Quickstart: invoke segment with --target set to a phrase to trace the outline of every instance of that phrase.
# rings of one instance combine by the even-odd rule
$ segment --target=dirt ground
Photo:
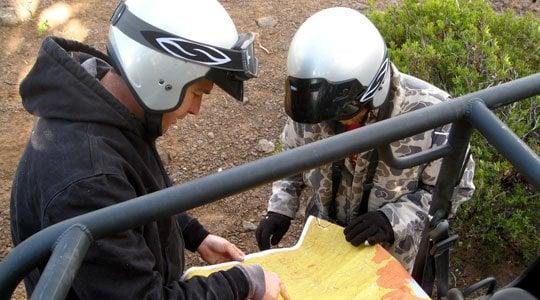
[[[288,45],[295,31],[306,18],[320,9],[337,6],[365,9],[367,1],[279,0],[222,0],[223,4],[230,13],[240,31],[258,32],[258,52],[261,68],[260,79],[248,81],[246,94],[249,101],[243,104],[236,102],[221,92],[216,92],[205,100],[200,115],[180,121],[157,143],[168,170],[175,183],[181,183],[267,156],[256,149],[259,139],[266,139],[276,143],[285,119],[282,107],[284,77]],[[18,93],[18,84],[31,67],[43,36],[51,34],[79,40],[104,50],[108,27],[108,21],[117,1],[80,0],[64,1],[49,1],[40,2],[40,8],[33,19],[16,27],[0,27],[0,148],[0,259],[6,256],[11,248],[9,222],[9,198],[12,178],[35,119],[23,110]],[[256,224],[265,211],[271,188],[269,184],[192,211],[211,232],[226,237],[248,253],[257,251],[253,231],[244,229],[244,221]],[[507,264],[486,268],[471,261],[454,266],[452,280],[462,287],[488,275],[495,275],[505,283],[522,268],[509,260]],[[492,2],[497,9],[511,8],[521,12],[532,10],[538,17],[540,5],[529,1],[504,0]],[[294,244],[300,232],[302,218],[297,219],[286,237],[280,245],[287,246]],[[256,19],[270,15],[277,19],[276,26],[261,28],[256,23]],[[471,256],[469,250],[464,248],[455,253],[465,260]],[[195,255],[189,255],[188,265],[202,264]],[[18,288],[15,298],[25,298],[23,290]],[[43,33],[42,23],[43,18],[47,19],[47,32]],[[376,2],[382,6],[396,0],[386,0]]]

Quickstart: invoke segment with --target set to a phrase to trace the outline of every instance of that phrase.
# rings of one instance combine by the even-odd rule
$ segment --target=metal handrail
[[[40,299],[64,299],[67,295],[79,268],[93,240],[90,232],[86,229],[84,225],[76,224],[66,230],[58,239],[48,263],[41,275],[40,279],[32,294],[31,300]]]
[[[96,241],[108,235],[141,226],[155,220],[177,214],[241,192],[260,185],[358,153],[447,124],[465,120],[470,114],[472,105],[480,99],[488,108],[494,108],[540,94],[540,73],[533,75],[473,93],[442,103],[397,116],[371,125],[252,162],[180,185],[175,186],[76,217],[53,225],[33,235],[14,248],[0,264],[0,299],[8,299],[12,294],[16,286],[29,271],[46,261],[54,244],[62,233],[75,224],[83,224]],[[519,171],[529,177],[535,177],[530,167],[518,164]],[[525,152],[535,154],[525,145],[512,150],[518,153]],[[507,156],[514,164],[515,155]],[[540,188],[537,183],[533,182],[536,188]]]

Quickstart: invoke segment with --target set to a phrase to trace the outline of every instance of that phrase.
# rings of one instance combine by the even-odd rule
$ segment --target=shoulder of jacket
[[[431,101],[438,102],[442,102],[447,100],[451,97],[447,92],[423,80],[408,74],[400,73],[400,83],[401,87],[410,93],[408,94],[419,95],[424,95],[432,97],[436,99],[431,99]]]
[[[407,74],[401,73],[394,66],[393,86],[395,92],[396,92],[394,100],[394,109],[391,116],[394,116],[419,109],[446,101],[450,98],[449,94],[441,89],[427,82],[413,76]]]
[[[299,137],[303,137],[307,134],[309,134],[333,131],[333,127],[331,122],[324,122],[313,124],[309,124],[299,123],[294,121],[290,118],[288,118],[285,128],[287,130],[293,130],[295,134],[299,136]]]

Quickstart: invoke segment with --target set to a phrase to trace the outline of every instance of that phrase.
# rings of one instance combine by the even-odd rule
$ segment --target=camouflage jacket
[[[386,245],[388,250],[411,272],[414,263],[428,211],[441,160],[404,170],[394,169],[379,160],[373,180],[373,187],[368,198],[367,211],[379,210],[386,215],[393,227],[395,240],[394,245]],[[315,215],[344,225],[358,215],[363,192],[363,184],[367,174],[370,150],[345,159],[340,183],[335,201],[332,200],[332,163],[274,182],[269,202],[268,211],[276,212],[294,218],[300,206],[299,199],[301,193],[306,187],[313,191],[306,209],[307,214]],[[402,74],[392,65],[391,91],[393,95],[393,105],[391,117],[418,109],[447,100],[449,96],[443,91],[410,75]],[[300,124],[288,119],[281,136],[285,150],[296,147],[334,135],[334,127],[329,121],[316,124]],[[402,156],[423,151],[446,142],[450,124],[392,143],[391,148],[394,156]],[[470,156],[461,181],[454,193],[451,215],[453,215],[461,203],[469,199],[474,191],[473,177],[474,173],[474,162]],[[367,124],[375,122],[377,111],[373,111],[368,117]],[[335,218],[330,218],[329,213],[334,210]]]

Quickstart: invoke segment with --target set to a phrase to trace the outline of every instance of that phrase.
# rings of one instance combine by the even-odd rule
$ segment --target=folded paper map
[[[258,264],[270,271],[278,273],[292,299],[422,299],[430,299],[398,261],[394,258],[380,245],[355,247],[345,241],[342,227],[314,217],[310,216],[307,221],[301,236],[296,245],[290,248],[273,249],[248,255],[242,263],[247,265]],[[190,278],[194,276],[207,276],[214,272],[230,268],[239,263],[234,262],[209,266],[189,268],[183,278]]]

